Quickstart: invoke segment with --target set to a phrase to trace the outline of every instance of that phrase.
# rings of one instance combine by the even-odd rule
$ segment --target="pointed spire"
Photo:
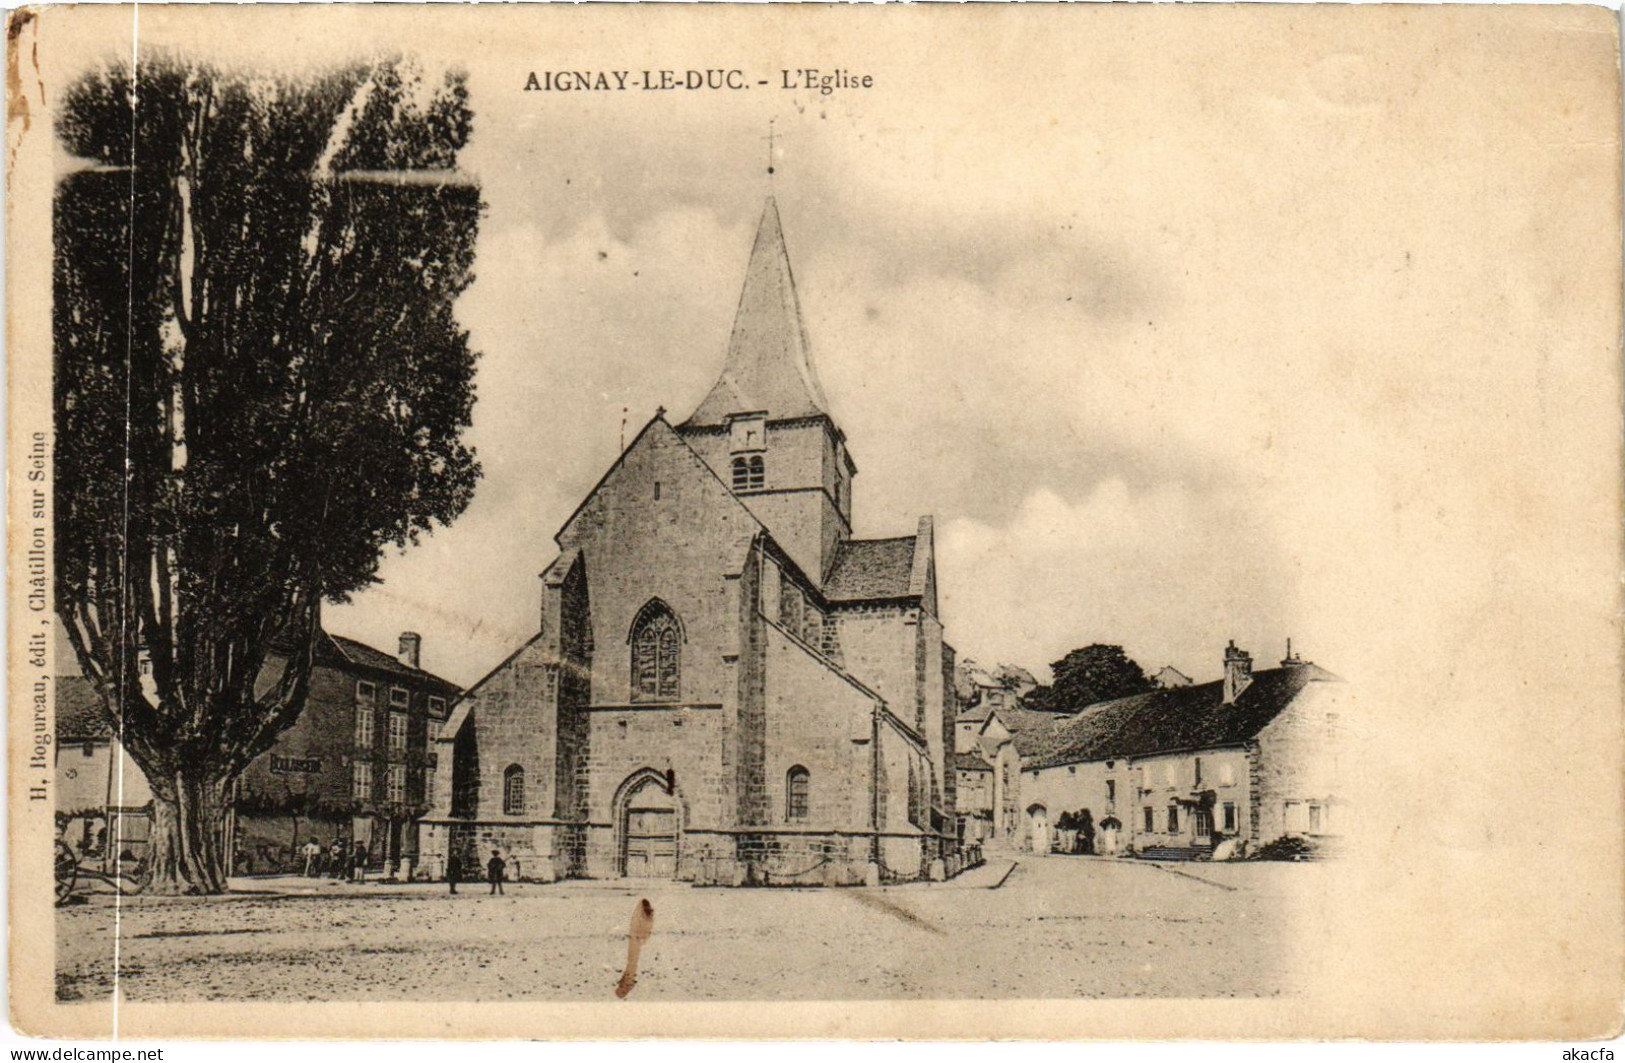
[[[718,425],[730,414],[763,411],[775,419],[827,414],[827,401],[814,371],[775,200],[768,196],[749,260],[722,375],[688,421],[687,425]]]

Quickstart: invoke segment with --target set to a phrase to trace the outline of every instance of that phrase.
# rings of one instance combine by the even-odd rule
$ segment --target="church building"
[[[455,704],[439,740],[437,788],[425,828],[425,853],[477,869],[496,848],[525,879],[638,876],[732,885],[861,884],[953,875],[959,865],[954,818],[954,661],[938,611],[932,518],[922,516],[912,534],[871,540],[853,537],[852,482],[858,468],[814,371],[776,205],[769,197],[755,237],[721,375],[693,414],[675,424],[661,411],[645,426],[555,535],[558,553],[542,573],[539,631]]]

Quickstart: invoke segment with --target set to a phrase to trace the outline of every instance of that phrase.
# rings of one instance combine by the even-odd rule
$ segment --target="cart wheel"
[[[62,906],[72,894],[76,883],[78,868],[78,860],[72,849],[64,841],[58,840],[55,845],[54,869],[55,873],[55,903]]]

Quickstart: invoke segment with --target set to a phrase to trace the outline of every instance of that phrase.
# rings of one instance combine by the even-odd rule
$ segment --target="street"
[[[1003,882],[1000,862],[953,882],[872,889],[706,889],[665,881],[507,883],[505,896],[491,897],[482,883],[465,883],[453,898],[442,885],[354,886],[310,880],[305,893],[241,893],[215,898],[126,898],[119,910],[118,976],[126,999],[141,1001],[610,1000],[626,960],[628,927],[637,901],[647,898],[654,908],[653,932],[640,953],[634,999],[766,1000],[1272,996],[1292,988],[1286,949],[1296,933],[1292,903],[1322,882],[1327,866],[1253,863],[1165,865],[1097,858],[1023,856]],[[113,984],[115,905],[106,893],[58,911],[57,994],[62,1001],[104,999]]]

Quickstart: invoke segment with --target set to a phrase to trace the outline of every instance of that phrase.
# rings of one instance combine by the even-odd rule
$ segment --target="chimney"
[[[1284,658],[1280,663],[1281,668],[1287,668],[1300,667],[1305,663],[1302,658],[1294,654],[1292,650],[1291,639],[1288,638],[1286,644],[1286,654]]]
[[[1233,703],[1251,682],[1251,655],[1245,651],[1237,648],[1231,639],[1224,653],[1223,703],[1227,705]]]
[[[421,636],[415,632],[405,631],[400,634],[399,639],[397,658],[401,663],[416,670],[420,667]]]

